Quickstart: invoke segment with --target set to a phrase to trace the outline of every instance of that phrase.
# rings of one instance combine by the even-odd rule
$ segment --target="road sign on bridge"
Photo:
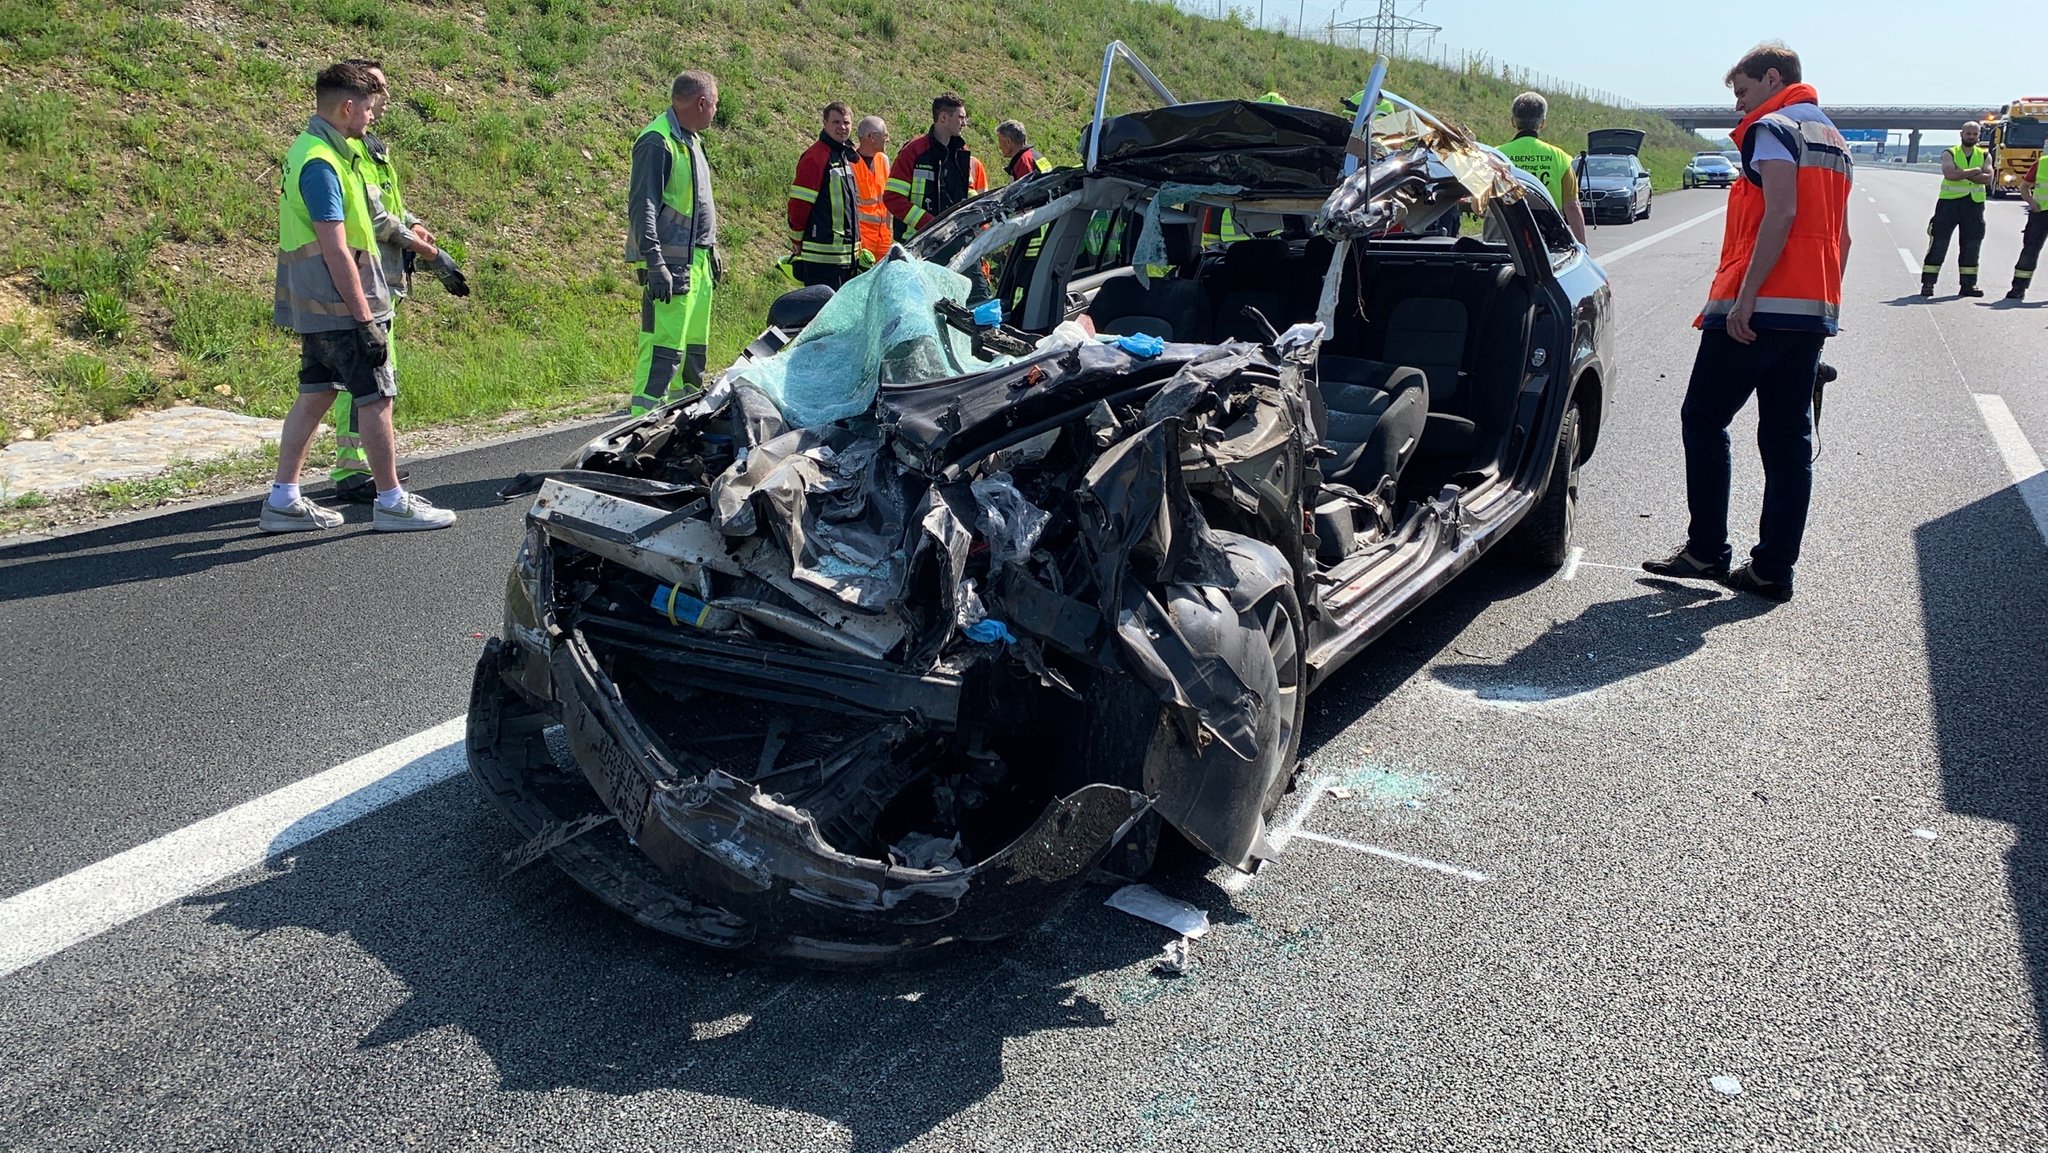
[[[1823,105],[1829,117],[1848,138],[1852,132],[1870,131],[1880,133],[1901,130],[1909,131],[1906,161],[1917,164],[1921,133],[1925,130],[1955,130],[1965,122],[1983,118],[1996,103],[1970,106],[1941,105],[1895,106]],[[1666,117],[1683,129],[1694,130],[1736,127],[1741,118],[1731,105],[1647,107],[1641,110]]]

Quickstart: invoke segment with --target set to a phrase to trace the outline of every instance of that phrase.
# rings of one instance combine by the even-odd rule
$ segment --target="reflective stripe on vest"
[[[1548,190],[1555,205],[1561,209],[1565,206],[1564,177],[1572,162],[1571,156],[1562,149],[1544,142],[1533,135],[1519,136],[1498,148],[1516,165],[1539,179]]]
[[[1760,287],[1753,323],[1763,329],[1837,333],[1842,279],[1841,248],[1852,178],[1848,146],[1833,124],[1824,117],[1803,121],[1775,111],[1760,118],[1743,143],[1743,171],[1748,172],[1756,132],[1771,131],[1792,150],[1797,164],[1797,212],[1779,259]],[[1695,323],[1704,327],[1727,316],[1732,310],[1748,270],[1764,215],[1765,199],[1759,183],[1749,178],[1736,181],[1731,192],[1720,262],[1705,308]]]
[[[669,157],[669,172],[663,187],[663,203],[657,213],[656,230],[664,263],[673,268],[689,268],[696,245],[696,228],[694,194],[694,166],[690,147],[671,133],[671,114],[665,111],[648,124],[636,137],[636,142],[650,133],[659,134],[663,140]],[[644,262],[644,257],[636,257],[635,262]]]
[[[1980,204],[1986,200],[1988,189],[1986,185],[1966,180],[1951,180],[1944,178],[1940,186],[1939,198],[1944,200],[1968,198]],[[1965,152],[1961,144],[1948,149],[1946,153],[1963,173],[1980,171],[1987,156],[1986,149],[1973,148]]]
[[[857,216],[861,248],[878,258],[884,256],[893,242],[893,218],[882,198],[888,184],[888,159],[878,151],[872,158],[865,158],[853,169],[857,198]]]
[[[356,266],[358,279],[372,318],[383,319],[391,314],[391,297],[381,264],[358,155],[351,151],[345,155],[320,136],[303,131],[285,156],[279,207],[279,235],[273,317],[275,323],[301,333],[342,330],[355,326],[355,318],[328,270],[298,182],[307,163],[322,161],[335,170],[343,194],[343,236]]]

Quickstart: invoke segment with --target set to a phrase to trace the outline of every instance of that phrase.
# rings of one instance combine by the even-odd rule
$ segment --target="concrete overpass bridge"
[[[1954,130],[1967,121],[1980,118],[2001,103],[1995,101],[1971,106],[1934,105],[1887,106],[1877,105],[1855,106],[1823,105],[1830,119],[1840,128],[1846,130],[1867,129],[1902,130],[1909,132],[1907,159],[1908,163],[1917,163],[1922,130]],[[1641,110],[1663,116],[1685,129],[1734,128],[1740,119],[1731,105],[1646,107]]]

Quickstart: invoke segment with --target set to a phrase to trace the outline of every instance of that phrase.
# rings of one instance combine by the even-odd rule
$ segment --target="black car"
[[[505,626],[478,663],[467,732],[471,771],[526,842],[514,860],[549,859],[601,899],[647,925],[709,946],[821,964],[858,965],[1017,932],[1044,919],[1098,867],[1140,874],[1168,829],[1238,870],[1270,854],[1265,821],[1291,784],[1308,693],[1451,579],[1497,547],[1548,567],[1563,563],[1574,531],[1580,466],[1598,443],[1611,386],[1609,285],[1533,180],[1466,137],[1404,107],[1364,168],[1348,173],[1349,121],[1319,110],[1225,99],[1097,119],[1091,163],[1040,175],[963,204],[834,295],[805,289],[779,301],[770,326],[708,392],[606,431],[562,470],[525,477],[514,490],[537,494],[508,584]],[[1484,216],[1485,235],[1431,235],[1471,209]],[[1224,211],[1244,240],[1205,243]]]
[[[1582,204],[1587,218],[1596,223],[1630,223],[1651,216],[1653,195],[1650,175],[1638,156],[1645,133],[1631,129],[1607,129],[1588,133],[1588,150],[1577,162]]]
[[[1706,187],[1728,187],[1734,182],[1736,175],[1735,166],[1719,152],[1704,152],[1693,156],[1681,174],[1681,186],[1685,188]]]

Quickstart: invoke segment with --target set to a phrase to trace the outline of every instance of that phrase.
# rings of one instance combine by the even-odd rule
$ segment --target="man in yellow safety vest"
[[[1935,211],[1927,229],[1931,241],[1923,263],[1920,296],[1932,297],[1953,234],[1961,230],[1959,261],[1960,297],[1980,297],[1984,294],[1978,284],[1980,246],[1985,232],[1985,206],[1987,191],[1993,177],[1990,151],[1979,147],[1980,125],[1973,121],[1962,125],[1959,144],[1945,151],[1942,160],[1943,177]]]

